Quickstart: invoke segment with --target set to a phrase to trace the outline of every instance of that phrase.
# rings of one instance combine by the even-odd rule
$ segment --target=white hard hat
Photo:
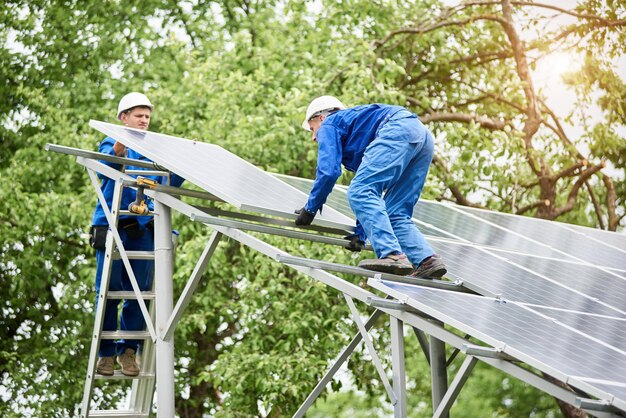
[[[132,108],[139,106],[143,106],[148,107],[152,111],[154,107],[153,106],[148,98],[144,94],[137,92],[132,92],[125,95],[119,102],[117,116],[118,120],[121,120],[121,114],[126,111]]]
[[[314,99],[309,105],[306,111],[306,115],[304,120],[302,126],[306,131],[310,130],[309,121],[316,113],[326,110],[339,109],[345,109],[346,107],[340,100],[333,96],[321,96]]]

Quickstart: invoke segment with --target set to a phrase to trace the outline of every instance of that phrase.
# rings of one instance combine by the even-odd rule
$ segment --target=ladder
[[[136,282],[132,285],[135,291],[108,291],[113,260],[122,259],[127,269],[128,261],[133,259],[154,260],[154,251],[127,251],[116,244],[117,227],[120,214],[135,215],[126,210],[120,210],[122,192],[125,186],[119,179],[116,183],[110,211],[109,224],[110,226],[106,241],[106,247],[93,331],[91,335],[91,344],[80,416],[84,418],[107,417],[129,418],[150,417],[156,380],[155,365],[155,349],[153,340],[154,326],[154,302],[147,311],[145,301],[155,299],[154,284],[152,290],[140,292]],[[122,338],[144,340],[141,352],[136,354],[140,367],[139,376],[126,376],[116,369],[113,376],[96,375],[96,367],[100,342],[105,339],[114,340]],[[102,331],[106,300],[137,300],[144,314],[148,330],[140,331]],[[91,405],[96,380],[110,380],[125,381],[132,380],[131,392],[125,409],[107,410],[92,410]],[[103,206],[107,205],[99,188],[99,183],[93,170],[88,170],[89,174]],[[145,170],[125,170],[126,174],[147,174],[169,176],[169,172],[149,172]],[[129,272],[131,282],[135,280],[133,272]],[[109,210],[105,207],[105,213]]]

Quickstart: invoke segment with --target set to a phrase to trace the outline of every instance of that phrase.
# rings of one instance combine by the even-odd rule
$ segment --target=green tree
[[[613,69],[613,60],[623,55],[624,30],[626,10],[623,4],[612,2],[580,1],[570,10],[540,2],[503,1],[467,1],[446,8],[434,1],[415,9],[411,23],[395,27],[373,44],[381,57],[393,60],[404,69],[394,85],[404,93],[408,103],[446,140],[435,160],[436,174],[445,189],[440,198],[453,200],[463,205],[476,205],[549,219],[556,219],[616,230],[626,213],[622,195],[624,174],[623,153],[626,139],[617,132],[624,127],[623,82]],[[577,94],[576,107],[566,117],[558,117],[546,102],[545,94],[535,87],[532,70],[538,63],[556,53],[587,55],[589,50],[594,50],[594,59],[589,58],[581,69],[572,68],[566,79]],[[597,103],[603,111],[603,121],[594,125],[587,122],[594,103],[590,93],[598,89],[602,95]],[[572,138],[565,128],[567,122],[582,125],[585,132]],[[563,21],[565,16],[568,23],[548,25],[549,20]],[[603,170],[610,160],[612,170]]]

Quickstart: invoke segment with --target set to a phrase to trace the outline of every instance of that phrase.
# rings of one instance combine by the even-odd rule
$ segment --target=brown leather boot
[[[112,376],[114,373],[114,368],[115,356],[108,356],[106,357],[100,357],[97,364],[96,369],[96,373],[101,375],[108,376]]]
[[[121,371],[123,375],[130,376],[136,376],[140,373],[140,369],[136,361],[135,355],[135,351],[130,348],[126,348],[123,354],[117,356],[117,362],[121,367]]]
[[[399,254],[392,254],[380,259],[370,259],[362,260],[358,265],[363,268],[375,271],[383,272],[398,275],[408,275],[415,269],[404,253]]]

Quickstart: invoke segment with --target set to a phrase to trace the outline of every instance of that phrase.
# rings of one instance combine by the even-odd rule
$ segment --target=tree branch
[[[554,126],[550,124],[547,120],[543,120],[543,124],[555,133],[566,145],[571,151],[575,151],[576,157],[582,160],[586,159],[577,149],[573,143],[568,138],[562,125],[559,120],[550,108],[546,105],[544,101],[540,99],[542,106],[542,111],[546,113],[551,117],[555,124]]]
[[[533,7],[544,8],[554,10],[564,14],[570,15],[577,18],[584,19],[591,19],[598,20],[606,23],[611,22],[601,17],[594,15],[577,13],[572,11],[555,6],[547,4],[523,1],[512,1],[511,4],[518,6],[529,6]],[[463,6],[475,6],[496,5],[502,3],[499,1],[490,0],[492,1],[479,1],[467,2],[463,3]]]
[[[434,155],[432,163],[442,172],[443,181],[456,199],[456,203],[465,206],[480,208],[484,207],[483,206],[473,203],[467,199],[457,186],[455,181],[453,180],[449,170],[445,163],[438,155]]]
[[[460,26],[473,23],[474,21],[485,20],[499,22],[502,24],[505,21],[499,16],[491,14],[486,14],[469,17],[468,19],[444,21],[437,22],[425,27],[405,27],[390,32],[381,40],[376,40],[372,42],[373,49],[378,49],[385,45],[389,40],[398,35],[403,34],[425,34],[449,26]]]
[[[538,207],[547,206],[549,205],[549,201],[544,200],[540,200],[536,202],[531,204],[530,204],[518,209],[515,213],[518,215],[520,215],[528,211]]]
[[[604,222],[602,216],[602,209],[591,186],[588,181],[585,181],[585,185],[587,190],[589,193],[594,209],[596,216],[597,219],[601,229],[605,229]]]
[[[616,206],[617,196],[614,184],[611,178],[603,173],[602,178],[603,182],[607,190],[606,200],[608,220],[608,224],[607,229],[611,231],[616,231],[620,221],[621,217],[617,215],[616,210]]]
[[[582,161],[578,161],[572,165],[555,174],[551,176],[551,180],[554,181],[558,180],[559,178],[571,176],[575,175],[577,170],[588,165],[588,162],[585,160],[580,160]]]
[[[604,168],[606,164],[602,162],[583,171],[579,179],[575,183],[568,195],[568,198],[565,204],[559,208],[555,208],[552,213],[553,219],[565,213],[570,211],[573,207],[577,196],[580,189],[589,178],[594,174]]]
[[[446,112],[434,112],[419,117],[422,123],[437,122],[449,122],[476,123],[485,129],[494,130],[502,130],[508,123],[504,121],[491,119],[485,116],[481,116],[473,114]]]

